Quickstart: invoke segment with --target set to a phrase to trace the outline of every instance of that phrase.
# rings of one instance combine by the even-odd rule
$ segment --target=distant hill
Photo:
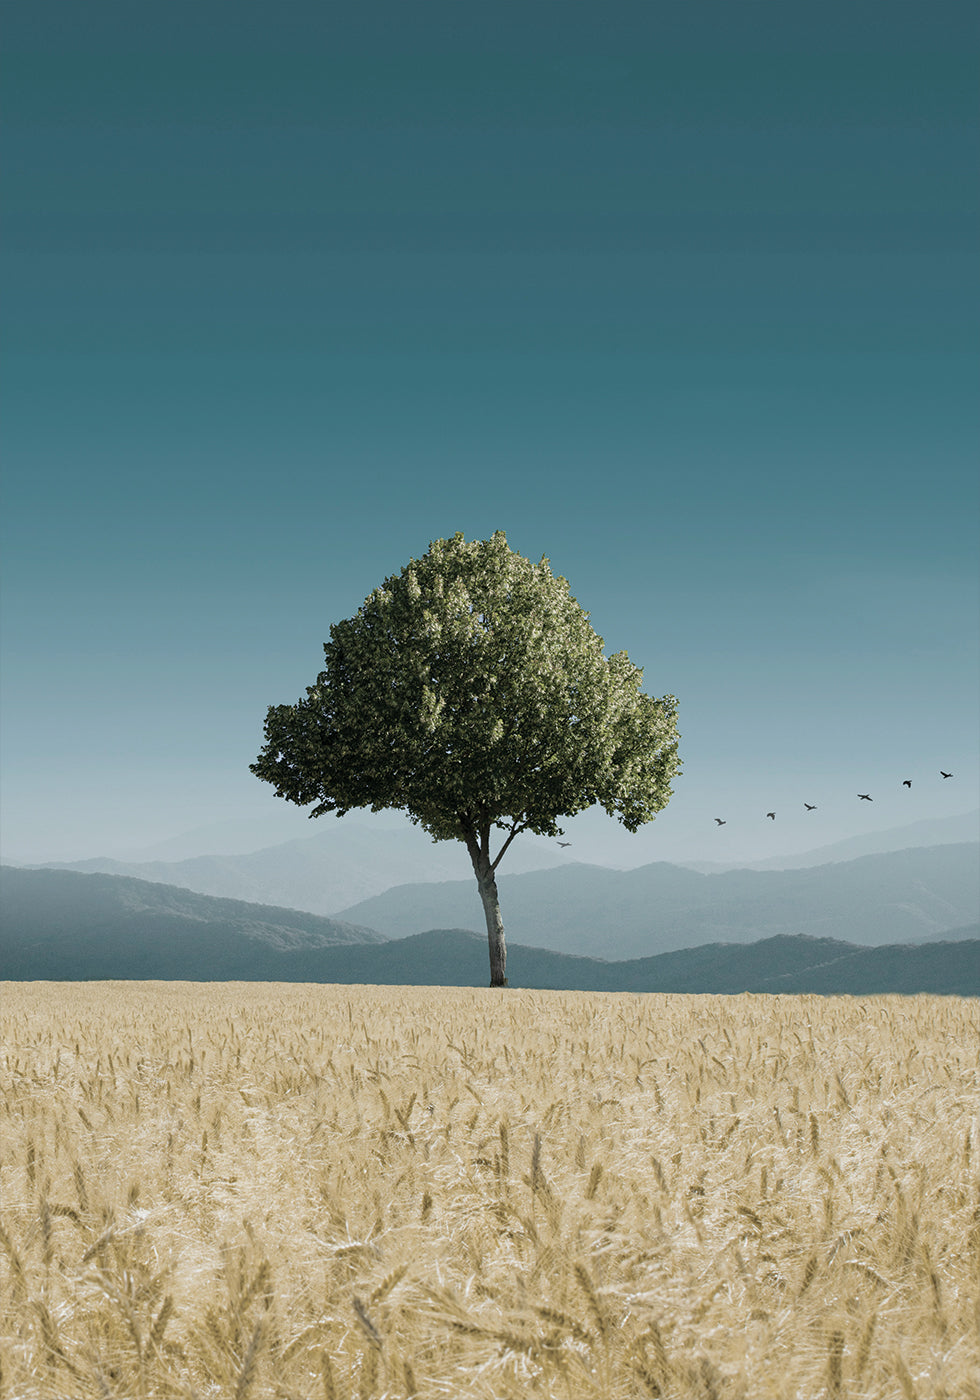
[[[802,870],[763,872],[740,869],[711,875],[661,862],[625,871],[574,863],[557,869],[497,877],[504,922],[509,940],[569,953],[623,960],[719,941],[743,943],[782,934],[826,937],[867,945],[914,942],[975,922],[980,914],[980,846],[965,843],[881,854]],[[340,912],[337,917],[378,929],[391,938],[401,938],[427,926],[484,928],[482,910],[474,880],[397,887]]]
[[[387,942],[375,932],[302,913],[212,898],[128,878],[55,871],[2,871],[3,919],[0,929],[0,975],[6,980],[158,980],[315,982],[391,985],[487,985],[488,965],[486,937],[464,929],[434,930]],[[782,936],[746,945],[717,943],[641,959],[613,962],[511,943],[507,965],[512,986],[620,992],[804,992],[846,994],[926,993],[980,996],[980,939],[901,947],[860,948],[837,940]]]
[[[943,818],[926,819],[898,827],[863,834],[799,853],[740,863],[701,861],[678,862],[703,873],[718,873],[734,869],[771,870],[800,869],[833,862],[850,861],[869,854],[878,854],[919,847],[980,842],[980,809]]]
[[[526,988],[640,993],[667,992],[727,994],[753,993],[865,995],[920,994],[980,996],[980,941],[909,947],[861,948],[834,940],[779,937],[744,946],[714,944],[638,960],[609,962],[511,944],[508,953],[508,975],[511,986]],[[465,930],[433,930],[379,946],[326,950],[314,955],[287,954],[280,980],[303,980],[314,957],[321,963],[320,981],[390,985],[486,985],[488,980],[487,937]],[[290,964],[302,962],[304,976],[293,976]]]
[[[508,955],[508,972],[515,985],[530,987],[632,992],[739,994],[753,993],[869,995],[929,993],[980,996],[980,940],[922,947],[904,945],[863,948],[835,940],[780,936],[746,945],[710,944],[642,959],[608,963],[515,946]]]
[[[145,978],[201,980],[276,979],[282,954],[349,945],[385,943],[385,937],[372,929],[293,910],[201,895],[186,890],[120,876],[3,867],[0,873],[0,977],[10,980]]]
[[[168,843],[184,858],[118,860],[101,857],[74,863],[50,862],[37,868],[62,869],[127,876],[175,886],[205,894],[313,912],[322,916],[348,918],[348,911],[396,886],[457,882],[468,890],[464,904],[446,905],[437,921],[432,907],[420,907],[411,922],[399,927],[406,934],[436,923],[482,929],[482,915],[466,852],[458,842],[433,843],[419,827],[376,827],[349,819],[313,823],[311,835],[237,854],[215,853],[187,856],[187,848],[209,839],[241,840],[244,848],[263,824],[243,822],[213,831],[206,829]],[[864,854],[975,841],[980,823],[980,812],[927,820],[854,838],[800,854],[744,865],[680,862],[674,868],[712,874],[731,873],[737,870],[795,870],[858,858]],[[523,873],[567,868],[573,861],[555,843],[524,834],[510,847],[500,878],[506,882]],[[777,924],[746,933],[797,931],[857,937],[850,925],[840,923],[831,926],[790,928]],[[915,937],[915,924],[909,923],[901,929],[882,929],[882,937]],[[681,943],[716,936],[710,926],[682,936]],[[644,943],[612,950],[626,956],[655,950]],[[947,920],[943,915],[921,927],[940,934]],[[979,916],[975,906],[957,917],[961,923]],[[602,953],[602,947],[584,944],[576,951]],[[535,936],[535,928],[517,928],[519,936]],[[739,937],[720,924],[718,936]],[[595,868],[614,871],[619,868],[597,862]],[[658,946],[679,946],[675,939]],[[651,867],[630,865],[632,871]],[[565,946],[563,935],[554,946]]]
[[[396,884],[472,878],[466,848],[456,841],[435,843],[420,828],[378,829],[334,820],[311,836],[240,855],[205,855],[174,861],[125,862],[103,857],[72,863],[48,863],[38,868],[127,876],[175,886],[205,894],[306,910],[326,917],[351,904],[380,893]],[[516,841],[506,857],[511,870],[516,872],[562,865],[566,858],[546,842],[526,836]]]
[[[948,942],[974,940],[980,940],[980,923],[974,923],[962,927],[945,930],[940,933],[930,935],[920,941],[925,944],[939,942]]]

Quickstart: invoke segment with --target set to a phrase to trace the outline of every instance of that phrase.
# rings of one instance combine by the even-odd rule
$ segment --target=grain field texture
[[[169,1397],[245,1400],[630,1400],[641,1396],[681,1400],[969,1400],[977,1396],[980,1254],[977,1099],[978,1003],[954,998],[712,997],[298,985],[122,983],[2,986],[0,1395],[8,1400]]]

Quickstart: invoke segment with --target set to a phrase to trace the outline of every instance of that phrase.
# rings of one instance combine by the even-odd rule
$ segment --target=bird
[[[904,780],[902,785],[910,789],[912,784],[911,785],[911,780]]]
[[[858,797],[862,800],[874,801],[868,794],[858,794]]]
[[[720,826],[728,823],[724,821],[716,817],[714,820]]]
[[[945,779],[949,778],[953,776],[953,774],[944,772],[940,769],[941,777]]]
[[[560,841],[557,844],[562,847],[568,847],[573,843]]]
[[[812,810],[816,810],[816,804],[812,805],[804,802],[804,806],[808,811]]]
[[[769,818],[775,820],[775,812],[769,812],[765,815]]]

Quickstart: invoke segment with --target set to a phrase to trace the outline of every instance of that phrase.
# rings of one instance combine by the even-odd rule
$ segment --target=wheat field
[[[977,1397],[980,1270],[977,1096],[978,1004],[963,999],[680,996],[300,985],[121,983],[3,985],[0,1396],[22,1400],[152,1397],[353,1400],[677,1397],[682,1400]]]

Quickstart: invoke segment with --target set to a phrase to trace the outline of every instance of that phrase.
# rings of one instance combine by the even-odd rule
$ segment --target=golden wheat
[[[980,1251],[977,1103],[978,1004],[954,998],[683,997],[444,989],[182,983],[4,984],[0,1131],[0,1396],[10,1400],[235,1396],[239,1400],[630,1400],[643,1395],[677,1400],[966,1399],[977,1396]]]

